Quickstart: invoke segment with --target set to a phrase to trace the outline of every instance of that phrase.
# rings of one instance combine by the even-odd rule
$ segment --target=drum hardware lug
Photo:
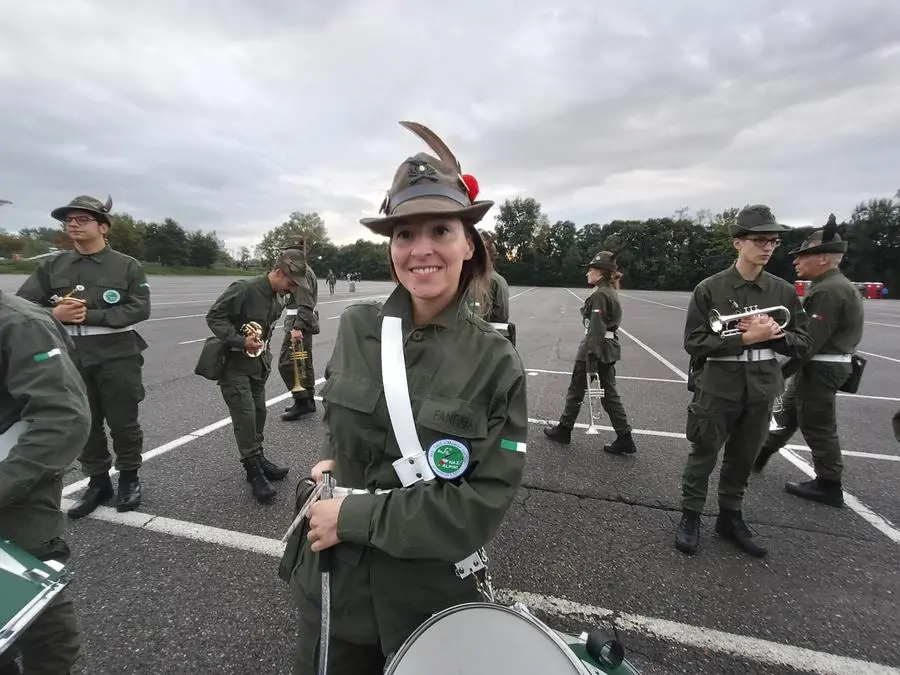
[[[494,602],[494,595],[491,582],[491,578],[488,569],[488,557],[483,547],[455,565],[455,572],[460,579],[464,579],[470,575],[474,575],[478,590],[487,601]]]

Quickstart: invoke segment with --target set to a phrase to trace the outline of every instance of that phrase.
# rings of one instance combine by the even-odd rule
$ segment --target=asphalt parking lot
[[[647,673],[900,673],[900,568],[897,551],[900,544],[900,447],[891,433],[891,416],[900,406],[900,301],[867,301],[863,354],[870,359],[859,395],[838,397],[839,432],[845,452],[847,507],[837,510],[786,495],[783,482],[811,475],[810,453],[800,435],[751,482],[745,502],[744,516],[770,554],[763,560],[752,559],[713,536],[717,472],[712,480],[698,555],[686,558],[671,545],[680,513],[680,477],[689,447],[684,437],[686,355],[682,347],[682,328],[690,293],[623,291],[622,360],[618,368],[619,389],[639,447],[635,457],[612,457],[600,450],[615,435],[607,425],[598,436],[586,436],[587,405],[568,447],[546,441],[540,428],[560,415],[572,360],[583,331],[578,310],[589,289],[511,288],[512,319],[518,328],[518,348],[527,369],[531,428],[525,486],[490,550],[493,580],[505,600],[523,600],[553,627],[574,632],[615,625],[632,661]],[[267,456],[292,469],[274,504],[261,507],[250,498],[225,407],[215,384],[192,374],[202,341],[209,334],[203,316],[229,279],[219,277],[151,277],[153,314],[139,329],[147,342],[142,420],[145,435],[144,492],[141,510],[123,515],[104,507],[85,520],[69,522],[66,537],[73,551],[74,587],[85,638],[84,674],[289,673],[296,626],[288,588],[277,576],[281,536],[290,521],[294,485],[314,463],[323,435],[321,414],[291,423],[278,419],[289,397],[276,373],[268,384]],[[319,384],[332,348],[340,312],[353,301],[385,298],[392,284],[362,281],[352,294],[343,280],[332,297],[320,280],[320,332],[312,349]],[[75,466],[66,477],[65,497],[75,498],[86,482]],[[3,275],[0,288],[15,292],[24,277]]]

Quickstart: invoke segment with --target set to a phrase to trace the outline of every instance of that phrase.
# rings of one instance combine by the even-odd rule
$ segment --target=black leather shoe
[[[312,413],[316,410],[314,399],[310,398],[295,398],[294,405],[287,409],[286,412],[280,417],[284,421],[293,421]]]
[[[268,480],[281,480],[285,478],[289,471],[289,467],[279,467],[261,454],[260,457],[260,463],[263,473]]]
[[[637,451],[636,446],[632,438],[631,432],[623,434],[617,434],[617,438],[610,444],[603,446],[603,450],[608,453],[620,455],[625,454],[633,454]]]
[[[724,539],[731,541],[738,548],[754,557],[761,558],[766,556],[767,550],[756,543],[749,528],[743,520],[741,511],[721,509],[715,527],[715,532]]]
[[[267,503],[272,501],[277,494],[277,492],[263,473],[262,464],[260,454],[246,459],[242,460],[246,470],[248,483],[250,481],[253,496],[259,503]]]
[[[139,480],[136,472],[122,472],[119,477],[118,492],[116,503],[116,509],[120,512],[124,512],[134,510],[140,506],[141,500],[141,485]]]
[[[787,482],[784,487],[788,493],[808,500],[817,502],[841,509],[844,505],[842,486],[840,481],[830,481],[816,478],[812,480],[800,482]]]
[[[688,555],[692,555],[697,551],[699,544],[700,513],[685,509],[676,531],[675,544],[676,549]]]
[[[97,476],[91,476],[88,487],[83,495],[67,513],[68,517],[72,519],[78,519],[86,516],[93,512],[98,506],[107,502],[114,497],[114,493],[111,480],[108,473]]]
[[[562,444],[569,444],[571,441],[571,429],[560,425],[557,425],[553,427],[547,427],[543,429],[543,433],[552,441]]]

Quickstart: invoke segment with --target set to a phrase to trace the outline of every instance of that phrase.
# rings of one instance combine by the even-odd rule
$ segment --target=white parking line
[[[355,298],[348,298],[337,300],[330,300],[317,303],[317,305],[326,305],[353,302],[359,300],[364,300],[382,298],[387,297],[387,293],[382,295],[362,296]],[[203,314],[183,315],[168,317],[159,317],[147,319],[143,323],[158,321],[163,321],[183,319],[205,317],[206,313]]]
[[[617,330],[633,341],[677,375],[686,383],[688,375],[647,345],[634,336],[621,327]],[[583,299],[569,288],[565,289],[576,298],[583,302]]]
[[[844,497],[847,506],[894,542],[900,544],[900,530],[885,518],[874,512],[866,505],[845,490]],[[795,450],[810,450],[804,446],[787,445],[778,453],[788,459],[810,477],[815,477],[814,469],[811,465],[791,451]],[[676,438],[686,440],[685,434],[681,433],[636,429],[632,429],[633,434]],[[529,423],[551,426],[557,422],[542,419],[528,418]],[[608,431],[615,431],[612,427],[601,425],[594,425],[598,429]],[[589,425],[582,423],[576,423],[573,427],[586,429]]]
[[[530,608],[557,618],[563,617],[592,623],[583,627],[589,631],[598,622],[614,621],[617,629],[687,646],[704,651],[713,651],[743,660],[829,675],[840,675],[851,672],[864,672],[870,674],[899,675],[900,670],[889,666],[775,642],[657,618],[618,612],[547,595],[501,588],[496,590],[497,599],[506,603],[521,602]],[[285,546],[280,540],[141,512],[120,513],[112,508],[100,506],[88,518],[260,554],[275,558],[282,557]],[[64,498],[62,508],[68,510],[75,502]]]
[[[900,359],[895,358],[873,353],[857,350],[861,354],[886,360],[891,361],[896,363],[900,363]]]

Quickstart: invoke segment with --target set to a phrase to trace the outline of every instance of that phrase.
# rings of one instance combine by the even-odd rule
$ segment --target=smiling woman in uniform
[[[330,470],[339,488],[333,498],[316,502],[294,542],[295,561],[285,554],[292,593],[301,615],[294,673],[314,673],[320,647],[321,580],[318,551],[332,550],[328,673],[382,674],[386,661],[421,623],[437,611],[465,602],[481,600],[481,574],[456,575],[456,564],[470,565],[494,535],[512,503],[522,479],[527,436],[526,378],[522,362],[511,343],[467,309],[467,296],[486,287],[492,265],[475,226],[492,206],[491,201],[476,201],[477,181],[463,174],[453,154],[430,130],[415,123],[401,123],[425,140],[438,156],[420,153],[401,162],[381,209],[384,217],[361,220],[363,225],[390,240],[390,264],[397,287],[384,303],[359,303],[344,310],[322,392],[327,430],[320,461],[310,472],[314,481]]]

